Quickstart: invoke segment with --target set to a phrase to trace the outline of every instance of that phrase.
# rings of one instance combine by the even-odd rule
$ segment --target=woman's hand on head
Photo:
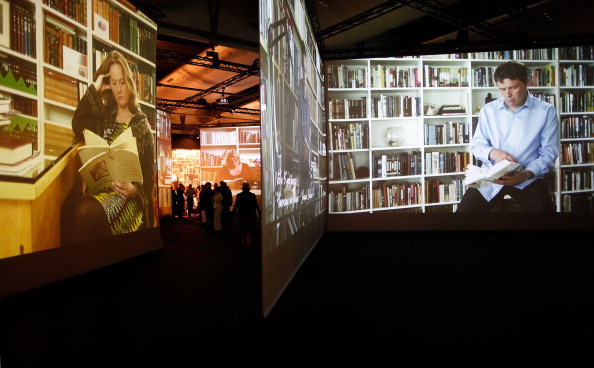
[[[110,89],[109,83],[104,83],[104,82],[106,78],[108,79],[110,75],[110,73],[105,73],[107,74],[103,74],[99,75],[93,84],[98,92],[102,92],[105,90]]]
[[[112,189],[116,192],[115,193],[124,199],[127,200],[134,198],[138,194],[136,186],[129,182],[114,181],[111,185]]]

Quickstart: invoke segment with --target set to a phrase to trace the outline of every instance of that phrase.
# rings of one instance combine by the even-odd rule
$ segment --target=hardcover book
[[[137,150],[136,138],[132,134],[132,130],[128,128],[109,145],[105,140],[96,134],[88,130],[84,130],[85,145],[78,148],[80,158],[83,164],[79,171],[89,190],[93,193],[97,193],[104,189],[110,188],[113,181],[134,182],[143,183],[142,171]]]
[[[495,180],[507,175],[522,171],[525,167],[516,162],[511,162],[507,160],[503,160],[488,169],[486,169],[470,164],[467,165],[466,177],[463,184],[467,187],[472,187],[479,188],[483,186],[491,184]]]
[[[28,139],[5,136],[3,134],[0,138],[0,164],[9,165],[13,165],[18,163],[26,159],[31,157],[33,153],[33,148],[32,141]]]

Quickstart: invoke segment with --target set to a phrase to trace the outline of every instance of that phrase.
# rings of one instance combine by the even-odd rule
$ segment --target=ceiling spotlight
[[[224,89],[223,87],[222,92],[222,96],[221,98],[216,100],[217,104],[222,105],[227,105],[229,102],[227,98],[225,98]]]
[[[235,112],[234,108],[233,110],[232,108],[230,111],[231,114],[234,114]]]
[[[207,50],[206,55],[212,58],[212,61],[213,67],[218,68],[219,68],[220,64],[219,56],[217,52],[213,50],[212,51],[208,51]]]

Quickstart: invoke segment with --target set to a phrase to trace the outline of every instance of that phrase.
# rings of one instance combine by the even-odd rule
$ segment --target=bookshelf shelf
[[[531,80],[530,93],[556,106],[561,130],[560,154],[550,182],[557,211],[571,211],[572,194],[589,195],[585,200],[591,209],[594,198],[594,186],[578,187],[594,173],[594,158],[585,155],[594,143],[594,46],[577,47],[503,51],[391,58],[328,61],[324,64],[329,132],[329,196],[331,213],[353,213],[353,206],[360,212],[398,210],[403,207],[379,205],[374,191],[381,181],[397,182],[404,181],[418,182],[422,199],[412,206],[420,212],[453,212],[464,191],[461,185],[467,164],[476,161],[470,154],[469,144],[480,109],[488,98],[499,98],[499,91],[491,76],[501,61],[520,60],[529,68]],[[417,154],[420,160],[420,173],[408,176],[377,177],[376,160],[383,155],[390,155],[396,153]],[[376,112],[374,103],[386,104],[387,97],[411,97],[419,107],[406,116],[394,114],[381,115]],[[429,153],[458,154],[457,167],[438,172],[428,171],[431,165]],[[458,140],[457,133],[441,143],[430,141],[436,126],[459,126],[462,135]],[[383,133],[388,127],[401,127],[404,141],[396,148],[385,143]],[[348,154],[355,158],[354,169],[335,167],[337,154]],[[333,172],[341,169],[370,171],[366,177],[332,176]],[[570,147],[575,151],[584,150],[584,155],[568,163],[562,160]],[[582,178],[575,190],[562,189],[567,176]],[[359,139],[360,149],[352,150],[346,141]],[[353,124],[366,128],[363,134],[347,129]],[[451,105],[446,114],[439,107]],[[361,108],[352,115],[353,105]]]

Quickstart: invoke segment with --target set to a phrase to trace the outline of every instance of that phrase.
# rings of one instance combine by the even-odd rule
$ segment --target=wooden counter
[[[76,148],[75,145],[60,158],[50,163],[48,168],[33,182],[22,182],[0,181],[0,233],[2,237],[0,244],[0,258],[10,257],[31,252],[53,248],[60,246],[60,208],[75,183],[79,182],[78,166],[80,166]]]

